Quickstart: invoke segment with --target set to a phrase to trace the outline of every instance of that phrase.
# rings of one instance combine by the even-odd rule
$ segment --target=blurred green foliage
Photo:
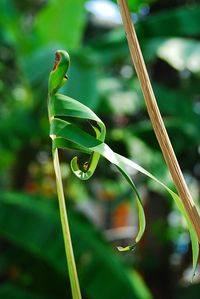
[[[6,299],[27,298],[71,298],[69,282],[66,278],[66,266],[57,204],[53,169],[51,159],[51,143],[48,136],[49,128],[46,105],[48,76],[53,64],[55,49],[62,48],[70,52],[71,59],[69,81],[63,92],[79,100],[93,109],[105,123],[108,129],[107,142],[116,151],[131,158],[173,187],[148,118],[140,88],[130,57],[123,28],[109,18],[107,23],[88,11],[88,1],[81,0],[33,1],[2,0],[0,4],[0,146],[0,248],[1,252],[0,265],[0,297]],[[74,153],[61,152],[64,181],[67,195],[73,241],[83,297],[88,299],[157,298],[198,298],[199,287],[198,278],[195,285],[187,286],[187,271],[191,266],[191,259],[189,239],[183,228],[182,220],[173,204],[158,186],[134,172],[133,177],[142,192],[147,218],[147,227],[145,237],[135,252],[120,254],[115,250],[115,245],[126,245],[137,228],[136,214],[132,209],[132,194],[128,187],[106,162],[102,160],[93,178],[87,182],[81,182],[71,175],[67,162]],[[178,158],[195,200],[199,201],[200,159],[200,90],[199,86],[200,64],[200,28],[199,24],[200,12],[200,3],[193,1],[135,1],[129,0],[138,36],[161,111]]]

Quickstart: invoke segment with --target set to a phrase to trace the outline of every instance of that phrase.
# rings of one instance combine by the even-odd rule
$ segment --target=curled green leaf
[[[97,166],[100,156],[102,156],[107,159],[110,163],[114,164],[126,180],[134,192],[138,209],[138,219],[139,227],[138,232],[134,240],[132,245],[124,247],[117,247],[121,251],[133,250],[142,237],[145,229],[145,216],[140,196],[130,175],[130,168],[132,168],[155,181],[163,187],[170,195],[173,198],[182,214],[186,220],[190,234],[193,254],[193,269],[195,272],[199,253],[198,239],[190,220],[179,196],[170,189],[153,175],[136,163],[116,153],[105,143],[106,129],[104,124],[94,112],[80,102],[59,93],[55,93],[49,100],[50,121],[50,136],[52,136],[54,150],[58,148],[79,150],[80,152],[87,153],[90,155],[89,161],[83,164],[81,169],[78,163],[78,158],[74,157],[71,162],[71,166],[72,170],[77,177],[83,180],[90,178],[93,174]],[[76,119],[81,119],[89,123],[95,134],[90,134],[77,125]]]

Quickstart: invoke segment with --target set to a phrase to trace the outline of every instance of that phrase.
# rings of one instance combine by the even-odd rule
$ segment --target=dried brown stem
[[[189,191],[182,173],[172,146],[165,127],[162,117],[159,110],[153,90],[151,84],[147,71],[143,57],[131,17],[126,0],[118,0],[119,5],[124,26],[133,63],[139,80],[146,104],[148,113],[155,133],[160,146],[164,157],[174,182],[179,195],[182,201],[189,218],[195,230],[198,238],[200,244],[200,218],[197,209]]]

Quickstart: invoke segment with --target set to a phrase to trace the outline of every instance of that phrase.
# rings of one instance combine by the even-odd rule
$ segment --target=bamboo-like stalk
[[[56,181],[58,198],[60,213],[62,228],[64,240],[65,250],[67,261],[70,280],[72,292],[72,298],[75,299],[80,299],[82,298],[80,290],[79,282],[76,267],[73,250],[70,232],[67,213],[65,204],[65,200],[62,181],[60,166],[59,162],[58,149],[55,149],[54,153],[53,154],[53,160],[56,178]]]
[[[148,113],[155,133],[164,157],[176,187],[178,193],[181,199],[190,220],[197,234],[199,243],[200,243],[200,217],[194,202],[187,186],[178,162],[169,138],[161,115],[155,97],[148,74],[143,57],[137,37],[128,7],[126,0],[118,0],[118,2],[124,26],[131,55],[134,66],[139,80],[146,104]]]

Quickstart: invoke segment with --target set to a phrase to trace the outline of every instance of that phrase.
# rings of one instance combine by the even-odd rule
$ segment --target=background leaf
[[[38,34],[39,40],[39,46],[44,45],[57,43],[58,41],[65,46],[69,50],[75,49],[79,47],[81,43],[82,34],[85,26],[86,17],[84,7],[84,0],[71,0],[67,1],[67,2],[63,0],[59,1],[51,0],[47,5],[38,15],[36,23],[36,30]],[[46,24],[46,26],[43,25]]]
[[[55,202],[48,200],[44,200],[41,198],[31,197],[24,194],[7,193],[1,195],[0,202],[2,212],[0,215],[0,231],[2,236],[12,243],[28,251],[34,256],[41,259],[54,268],[56,272],[65,277],[66,275],[66,269],[64,249],[62,237],[58,210],[54,208]],[[123,268],[121,263],[117,257],[117,250],[114,255],[112,250],[107,246],[104,239],[100,234],[82,215],[75,213],[70,209],[69,214],[70,224],[72,232],[74,248],[76,256],[81,286],[84,294],[92,298],[109,298],[112,296],[119,298],[124,295],[128,298],[152,298],[147,289],[139,278],[139,282],[143,290],[143,295],[139,293],[133,278],[138,275],[134,272],[131,273]],[[105,288],[101,288],[99,282],[103,280]],[[108,280],[112,275],[112,283]],[[6,221],[8,215],[10,220]],[[109,289],[105,286],[109,284]]]

